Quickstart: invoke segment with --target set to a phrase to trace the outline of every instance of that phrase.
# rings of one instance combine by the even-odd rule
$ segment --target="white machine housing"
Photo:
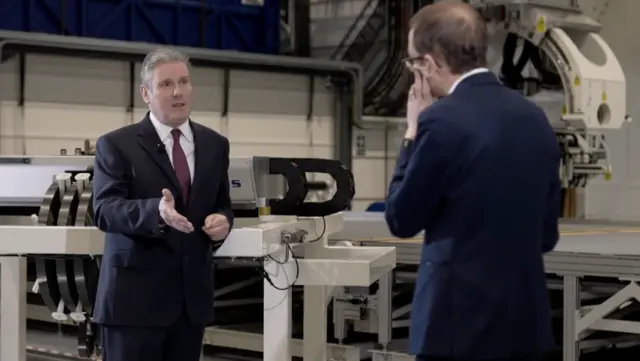
[[[251,209],[265,206],[267,194],[269,191],[269,184],[272,178],[269,174],[269,167],[268,158],[264,157],[243,157],[239,158],[234,158],[230,159],[229,173],[230,185],[230,192],[233,208],[238,209]]]
[[[489,25],[492,47],[502,47],[507,33],[513,33],[535,45],[561,78],[564,93],[557,104],[539,103],[546,111],[555,130],[561,147],[564,153],[561,172],[564,187],[584,187],[589,179],[603,174],[609,180],[612,171],[608,159],[608,150],[604,137],[597,131],[605,129],[619,129],[629,118],[626,113],[626,84],[625,75],[617,58],[607,43],[599,34],[601,25],[584,14],[574,0],[469,0],[485,17]]]
[[[327,237],[343,228],[343,213],[336,213],[325,217],[270,216],[251,219],[237,219],[235,227],[215,254],[216,258],[252,258],[261,260],[270,279],[264,281],[264,330],[261,350],[266,361],[290,361],[293,353],[309,361],[339,358],[348,361],[360,360],[358,350],[348,346],[327,344],[326,333],[327,305],[333,294],[333,288],[343,286],[367,286],[388,275],[396,266],[395,247],[365,247],[329,246]],[[46,255],[99,256],[103,252],[104,234],[95,227],[77,226],[48,226],[36,225],[0,225],[0,263],[2,270],[0,309],[4,315],[16,315],[0,319],[0,329],[7,331],[0,342],[3,351],[0,360],[25,361],[26,323],[26,256],[35,257]],[[84,171],[93,164],[93,156],[55,156],[51,157],[0,157],[0,208],[11,213],[11,209],[39,207],[45,192],[53,182],[85,182],[88,173],[78,173],[73,180],[66,171]],[[263,196],[261,184],[269,170],[263,167],[268,158],[231,158],[230,177],[233,204],[240,204],[244,209],[249,204],[258,205],[260,201],[254,198]],[[292,295],[291,285],[304,285],[304,343],[301,352],[294,352],[291,327]],[[207,330],[206,337],[219,339],[226,331],[214,328]],[[246,348],[253,351],[252,346],[231,342],[227,347]]]
[[[3,185],[0,189],[0,206],[8,207],[15,206],[26,207],[30,206],[37,207],[42,199],[43,193],[58,176],[66,171],[82,171],[91,168],[94,163],[94,156],[74,156],[0,156],[0,175]],[[263,206],[267,198],[276,198],[281,195],[283,181],[276,175],[269,175],[269,157],[237,157],[230,159],[229,173],[230,189],[233,209],[250,209]]]
[[[2,183],[0,190],[0,207],[39,207],[44,193],[56,176],[66,171],[83,171],[93,166],[94,158],[90,156],[40,156],[36,157],[20,156],[0,156],[0,179]]]

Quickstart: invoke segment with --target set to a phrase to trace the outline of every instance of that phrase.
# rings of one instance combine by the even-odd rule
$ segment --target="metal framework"
[[[622,347],[637,344],[639,339],[630,335],[640,335],[640,321],[629,317],[631,313],[637,312],[640,299],[640,226],[631,224],[613,224],[601,222],[592,222],[585,224],[563,224],[561,228],[561,239],[556,249],[545,257],[545,265],[550,289],[561,291],[563,296],[562,310],[563,336],[562,341],[563,361],[578,361],[580,354],[608,345],[618,345]],[[411,309],[411,295],[415,278],[415,268],[419,265],[423,239],[401,240],[391,238],[380,214],[372,213],[349,213],[345,218],[344,232],[336,234],[331,238],[356,241],[356,245],[367,246],[396,247],[397,266],[389,280],[381,277],[377,290],[372,293],[368,288],[350,287],[335,296],[334,303],[335,336],[340,340],[346,338],[345,325],[350,324],[355,332],[374,334],[378,345],[377,350],[372,351],[374,361],[411,361],[415,360],[391,336],[391,330],[407,328]],[[598,331],[606,331],[624,335],[612,338],[586,339]]]
[[[285,361],[297,354],[307,360],[325,360],[329,357],[346,361],[359,361],[359,347],[327,344],[327,306],[336,291],[344,286],[367,287],[392,270],[395,265],[395,248],[328,246],[328,236],[343,228],[343,216],[340,212],[352,197],[352,177],[349,171],[336,172],[332,167],[344,169],[339,162],[331,160],[287,160],[288,167],[279,162],[282,158],[231,158],[230,177],[246,180],[247,187],[231,192],[233,211],[260,206],[262,198],[271,200],[273,195],[266,190],[268,175],[293,172],[304,177],[296,182],[294,176],[283,199],[289,200],[290,207],[278,207],[279,202],[268,202],[271,206],[271,215],[236,216],[236,225],[225,241],[214,253],[214,257],[223,261],[216,266],[235,268],[230,270],[218,269],[230,277],[223,277],[216,292],[215,307],[245,314],[244,306],[254,304],[254,322],[262,322],[257,329],[249,328],[230,311],[226,321],[220,321],[207,330],[205,342],[219,346],[263,352],[265,361]],[[0,194],[9,208],[8,216],[17,216],[17,208],[31,205],[33,215],[24,219],[8,219],[8,225],[0,225],[1,309],[7,317],[0,318],[0,328],[6,332],[0,341],[0,360],[25,360],[25,319],[53,320],[78,325],[78,353],[85,357],[100,355],[96,330],[90,316],[94,302],[97,282],[105,236],[93,224],[91,172],[86,169],[94,160],[89,156],[61,156],[57,157],[4,157],[2,177],[6,186],[4,194]],[[337,184],[336,195],[329,201],[311,204],[304,201],[307,194],[305,171],[322,171],[333,176]],[[303,306],[303,342],[292,340],[294,304],[298,299]],[[262,275],[257,279],[240,272],[258,266]],[[41,297],[26,304],[27,286]],[[26,268],[27,258],[35,265],[35,271],[29,279]],[[254,294],[237,291],[247,288],[260,291]],[[348,198],[345,202],[339,200],[339,193]],[[40,189],[47,189],[42,198]],[[47,307],[38,306],[38,299]]]
[[[262,351],[266,361],[278,361],[291,360],[292,355],[301,355],[304,360],[325,360],[329,358],[350,361],[359,361],[359,350],[354,346],[327,345],[326,327],[327,315],[327,304],[333,295],[333,290],[344,285],[363,286],[373,283],[392,269],[395,262],[395,250],[391,247],[386,249],[378,247],[328,247],[328,235],[342,227],[342,214],[336,214],[326,217],[276,221],[234,229],[225,243],[216,252],[216,257],[227,258],[238,255],[253,257],[268,250],[271,260],[264,263],[264,270],[272,277],[263,281],[264,303],[263,333],[241,332],[217,327],[208,329],[204,340],[210,344],[247,350]],[[101,254],[104,243],[104,235],[94,227],[0,226],[0,237],[4,241],[0,244],[1,288],[0,310],[5,316],[0,319],[0,331],[4,332],[0,342],[2,350],[1,360],[26,360],[27,281],[26,258],[20,255],[38,255],[95,256]],[[292,289],[288,287],[293,279],[304,287],[304,342],[291,340],[292,328]],[[284,233],[300,231],[312,234],[317,241],[304,242],[294,246],[278,246]],[[285,254],[292,250],[302,250],[305,258],[285,260]],[[69,320],[65,313],[63,321]]]

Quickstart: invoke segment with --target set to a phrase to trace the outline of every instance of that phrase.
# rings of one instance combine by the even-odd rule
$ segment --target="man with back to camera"
[[[101,325],[103,360],[108,361],[198,361],[200,357],[205,326],[213,317],[212,251],[225,240],[233,224],[228,178],[229,156],[229,142],[224,136],[189,119],[192,96],[189,60],[184,54],[168,49],[159,49],[148,54],[142,65],[140,91],[150,110],[141,122],[123,127],[100,137],[96,144],[93,189],[95,220],[97,227],[106,233],[106,239],[93,320]]]
[[[410,337],[410,351],[420,361],[464,360],[469,361],[530,361],[540,359],[553,346],[550,309],[542,254],[553,250],[558,240],[558,221],[560,204],[559,151],[555,135],[543,111],[520,94],[505,87],[486,67],[488,35],[484,19],[470,6],[458,1],[445,0],[422,8],[411,20],[406,64],[414,76],[407,106],[407,127],[405,139],[389,189],[385,215],[391,233],[400,238],[410,238],[424,230],[425,235],[412,306]]]

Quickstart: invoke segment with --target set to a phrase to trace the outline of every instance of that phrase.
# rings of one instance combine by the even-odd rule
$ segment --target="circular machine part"
[[[61,297],[64,303],[67,312],[75,312],[78,301],[78,292],[76,288],[75,274],[73,265],[75,261],[70,257],[61,257],[54,260],[57,276],[57,281]],[[76,185],[72,184],[66,191],[62,198],[61,205],[57,222],[57,226],[72,226],[75,224],[79,201],[79,193]]]
[[[75,273],[75,282],[78,293],[79,299],[83,309],[87,314],[91,314],[94,303],[97,290],[97,286],[99,275],[99,258],[82,256],[73,258],[73,266]],[[92,192],[92,186],[90,183],[83,191],[80,198],[75,221],[75,226],[94,226],[93,217]]]
[[[77,345],[78,355],[85,358],[100,357],[101,355],[99,329],[92,321],[91,317],[95,300],[99,275],[100,257],[87,257],[83,256],[73,258],[74,265],[76,286],[78,291],[79,300],[86,315],[85,321],[78,324]],[[94,226],[94,219],[92,199],[93,188],[90,182],[84,189],[81,194],[75,221],[75,226]]]
[[[56,312],[61,297],[59,287],[57,281],[56,266],[54,261],[45,257],[35,257],[36,275],[36,283],[38,286],[38,293],[42,298],[44,304],[51,312]],[[58,184],[54,182],[48,189],[43,198],[38,214],[38,224],[42,226],[54,226],[57,224],[61,205],[61,199]]]

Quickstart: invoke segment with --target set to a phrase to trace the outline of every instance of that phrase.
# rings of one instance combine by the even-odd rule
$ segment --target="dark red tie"
[[[172,156],[174,169],[179,183],[182,189],[182,194],[185,205],[189,199],[189,195],[191,183],[191,178],[188,164],[186,156],[180,144],[180,137],[182,133],[179,129],[173,129],[171,132],[173,139]]]

